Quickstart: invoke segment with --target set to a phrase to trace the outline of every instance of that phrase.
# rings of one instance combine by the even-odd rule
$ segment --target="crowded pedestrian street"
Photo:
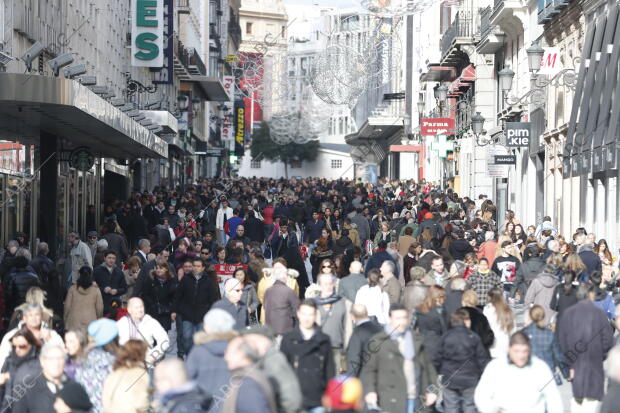
[[[616,1],[588,0],[108,0],[0,0],[0,413],[620,413],[620,7]]]

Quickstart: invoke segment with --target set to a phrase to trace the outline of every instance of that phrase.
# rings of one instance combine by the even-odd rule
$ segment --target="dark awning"
[[[217,102],[231,101],[232,97],[228,96],[224,87],[220,79],[214,77],[200,76],[192,76],[190,81],[194,82],[198,82],[203,90],[207,97],[207,101],[219,101]]]
[[[0,73],[0,135],[1,139],[39,142],[40,131],[56,135],[78,146],[88,146],[101,157],[126,158],[164,158],[168,156],[166,142],[141,125],[119,109],[76,81],[62,78],[34,75],[10,73]]]

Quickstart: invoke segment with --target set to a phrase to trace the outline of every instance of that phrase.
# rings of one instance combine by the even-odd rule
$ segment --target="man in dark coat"
[[[325,223],[323,219],[319,219],[319,213],[315,211],[312,214],[312,219],[306,224],[304,240],[310,244],[314,244],[321,236],[322,231],[325,227]]]
[[[49,307],[52,308],[55,314],[62,314],[63,308],[63,301],[64,295],[61,286],[58,272],[54,263],[48,256],[49,252],[49,248],[48,244],[44,242],[40,242],[37,247],[38,254],[31,260],[30,265],[37,274],[41,283],[41,286],[47,294],[46,300]]]
[[[161,411],[172,413],[202,413],[209,410],[212,400],[195,382],[189,380],[185,363],[177,358],[167,358],[158,363],[154,371],[154,380],[161,408]]]
[[[16,307],[25,302],[26,294],[31,287],[40,286],[40,281],[38,276],[29,265],[28,259],[23,256],[18,256],[13,260],[14,268],[8,275],[4,291],[7,303],[7,314],[11,314]]]
[[[463,261],[466,254],[474,252],[473,248],[470,244],[465,238],[464,232],[461,230],[457,230],[453,232],[457,237],[457,239],[453,240],[449,247],[449,252],[454,260],[459,260]]]
[[[367,345],[372,337],[382,331],[382,327],[378,324],[370,320],[366,307],[362,304],[354,304],[351,309],[352,318],[355,323],[355,327],[350,338],[346,352],[347,368],[347,375],[359,377],[363,367],[370,356],[370,350]]]
[[[123,262],[127,260],[129,253],[126,240],[124,236],[115,232],[116,226],[113,221],[108,221],[106,224],[107,233],[101,238],[105,239],[108,243],[108,248],[116,253],[116,255],[120,261],[118,262]]]
[[[590,243],[585,243],[587,244],[582,245],[579,251],[578,255],[582,260],[586,267],[582,274],[583,274],[581,281],[588,281],[590,274],[594,271],[602,272],[602,263],[600,257],[593,251],[594,245]]]
[[[463,309],[458,309],[450,317],[451,328],[442,336],[439,348],[433,355],[433,362],[438,372],[443,378],[443,385],[444,407],[447,412],[461,411],[461,405],[464,412],[476,411],[474,400],[474,391],[485,367],[490,360],[490,356],[484,347],[479,336],[470,330],[471,323],[468,312]]]
[[[384,261],[390,261],[396,265],[396,263],[391,255],[386,251],[387,247],[387,244],[384,240],[379,241],[377,250],[371,256],[368,261],[366,265],[365,274],[367,277],[370,270],[380,268]]]
[[[302,404],[305,411],[321,406],[321,398],[326,387],[328,380],[335,375],[335,366],[329,337],[316,325],[316,321],[318,310],[314,302],[310,300],[305,300],[299,306],[296,314],[300,324],[294,330],[283,336],[280,348],[297,375],[304,399]]]
[[[345,254],[347,250],[353,249],[354,245],[352,241],[349,237],[349,230],[345,229],[342,229],[340,238],[339,238],[333,243],[333,247],[332,249],[335,255]]]
[[[109,250],[104,253],[104,263],[96,267],[93,272],[93,277],[101,291],[104,305],[104,315],[109,311],[111,302],[115,298],[120,298],[127,290],[127,286],[124,274],[116,265],[117,257],[116,252],[112,250]]]
[[[175,321],[178,313],[182,319],[182,326],[183,344],[184,350],[188,353],[193,345],[193,337],[194,333],[202,329],[202,323],[204,315],[208,312],[213,304],[220,299],[220,291],[216,279],[216,274],[212,271],[207,272],[205,262],[199,258],[194,258],[192,262],[193,264],[193,273],[183,277],[179,283],[176,291],[171,318]]]
[[[573,396],[576,399],[602,400],[604,395],[604,378],[603,363],[607,353],[613,345],[613,332],[605,312],[594,305],[594,288],[581,283],[578,288],[576,294],[579,302],[566,309],[560,320],[559,333],[559,340],[560,346],[571,368]]]
[[[256,212],[252,210],[248,210],[247,214],[244,222],[245,234],[251,241],[262,243],[264,239],[264,234],[263,223],[260,219],[256,218]]]

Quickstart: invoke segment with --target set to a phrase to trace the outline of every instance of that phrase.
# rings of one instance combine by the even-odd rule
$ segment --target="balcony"
[[[190,1],[188,0],[177,0],[175,10],[180,14],[189,14],[191,13],[190,6]]]
[[[566,7],[570,4],[570,0],[538,0],[538,24],[544,24],[550,21],[554,16],[558,14]]]
[[[174,73],[182,80],[187,81],[191,81],[193,76],[206,76],[206,66],[195,49],[185,47],[176,34],[173,35],[174,59]]]
[[[476,46],[477,52],[481,54],[493,54],[499,50],[504,45],[505,34],[500,30],[498,26],[491,23],[491,16],[494,10],[490,5],[480,11],[480,40]]]
[[[473,17],[471,12],[467,11],[459,11],[456,15],[454,20],[450,26],[443,35],[440,42],[442,55],[441,62],[442,66],[446,65],[457,64],[463,60],[461,46],[475,44],[479,35],[480,19],[480,12],[477,12]]]
[[[498,25],[505,19],[514,17],[520,20],[522,23],[528,19],[527,14],[527,2],[519,0],[494,0],[493,11],[490,17],[490,24]]]

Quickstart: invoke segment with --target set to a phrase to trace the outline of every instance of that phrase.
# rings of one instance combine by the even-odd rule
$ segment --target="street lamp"
[[[540,46],[538,42],[533,42],[531,46],[526,49],[528,60],[528,67],[530,72],[536,73],[540,70],[543,57],[544,53],[544,49]]]
[[[440,104],[441,104],[445,103],[447,99],[448,89],[446,86],[442,85],[437,88],[437,98]]]
[[[482,134],[484,125],[485,119],[481,114],[480,112],[475,112],[477,113],[473,115],[471,119],[472,128],[473,132],[476,136],[477,137]]]
[[[499,80],[499,86],[501,91],[506,94],[511,90],[512,86],[513,79],[515,74],[515,72],[511,70],[507,65],[505,68],[501,70],[497,73]]]
[[[425,106],[425,102],[421,100],[420,99],[417,103],[417,110],[421,117],[424,112]]]

